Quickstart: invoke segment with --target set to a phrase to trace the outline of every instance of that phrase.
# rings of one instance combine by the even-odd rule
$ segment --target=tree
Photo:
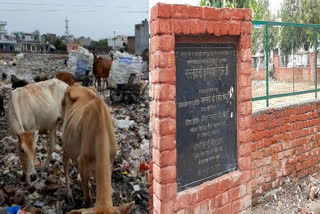
[[[281,18],[283,22],[288,22],[308,24],[320,24],[320,5],[318,0],[284,0],[281,9]],[[282,27],[280,38],[280,48],[282,53],[286,55],[292,53],[292,49],[295,52],[300,48],[307,50],[312,46],[314,46],[315,40],[315,32],[313,28],[291,27]]]
[[[61,39],[57,39],[54,41],[54,45],[57,50],[63,50],[63,51],[67,50],[67,48],[66,44],[63,43]]]
[[[102,39],[98,41],[92,41],[91,44],[92,46],[99,47],[108,47],[108,39]]]
[[[253,19],[259,20],[263,17],[264,11],[264,9],[262,5],[260,0],[225,0],[225,7],[238,8],[251,8],[253,12]],[[212,7],[222,8],[223,6],[223,0],[209,0],[210,3]],[[200,6],[206,6],[206,4],[207,0],[201,0],[200,2]]]

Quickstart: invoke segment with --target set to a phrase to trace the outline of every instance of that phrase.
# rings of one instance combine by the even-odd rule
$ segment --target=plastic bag
[[[94,57],[92,53],[91,53],[86,49],[82,47],[80,47],[76,50],[71,50],[69,53],[69,55],[68,66],[73,73],[76,80],[80,80],[86,75],[87,71],[89,75],[91,75],[93,68],[93,63]]]
[[[113,61],[109,76],[108,85],[109,87],[113,88],[117,88],[118,83],[119,84],[128,84],[128,81],[131,74],[135,74],[135,78],[132,83],[132,84],[136,84],[140,83],[142,74],[143,64],[142,58],[133,56],[127,53],[126,53],[117,52],[113,54]]]

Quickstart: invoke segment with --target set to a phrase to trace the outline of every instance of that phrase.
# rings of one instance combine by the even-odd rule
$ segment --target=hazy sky
[[[116,31],[116,34],[134,35],[134,25],[140,23],[146,18],[149,20],[148,5],[149,0],[75,0],[0,0],[0,21],[7,21],[8,23],[6,28],[10,34],[13,31],[32,32],[37,29],[42,33],[55,33],[61,36],[65,31],[65,24],[64,20],[68,17],[69,23],[69,32],[75,36],[88,36],[94,39],[99,39],[113,36],[113,31]]]

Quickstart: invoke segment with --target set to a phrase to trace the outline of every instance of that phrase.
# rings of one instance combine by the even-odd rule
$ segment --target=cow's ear
[[[69,98],[73,103],[77,101],[80,97],[79,91],[74,89],[75,90],[69,90]]]

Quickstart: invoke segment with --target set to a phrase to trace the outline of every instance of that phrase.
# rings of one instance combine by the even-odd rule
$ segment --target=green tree
[[[57,50],[61,50],[66,51],[67,49],[67,48],[66,44],[63,43],[61,39],[57,39],[53,42],[55,43],[53,43]]]
[[[318,0],[284,0],[281,9],[281,18],[283,22],[288,22],[308,24],[320,24],[320,5]],[[282,27],[280,38],[280,46],[281,52],[287,55],[292,53],[292,49],[295,52],[300,48],[307,50],[312,46],[314,46],[315,40],[315,33],[313,28]]]
[[[261,0],[225,0],[225,7],[238,8],[251,8],[253,12],[253,19],[260,20],[261,20],[264,14],[264,9],[261,3]],[[223,0],[209,0],[210,3],[212,7],[222,8],[223,6]],[[200,0],[200,6],[206,6],[206,0]]]
[[[92,41],[91,44],[92,46],[99,47],[108,47],[108,39],[102,39],[98,41]]]

